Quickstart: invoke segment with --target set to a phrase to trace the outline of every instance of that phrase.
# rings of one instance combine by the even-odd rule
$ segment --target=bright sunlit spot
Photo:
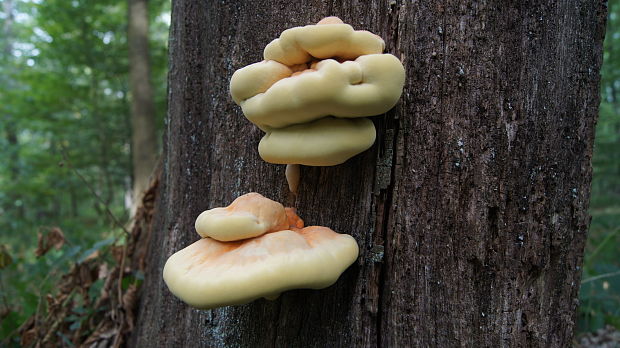
[[[34,33],[37,37],[45,42],[50,43],[54,40],[53,39],[47,32],[42,29],[38,27],[34,27],[33,30]]]
[[[164,23],[168,26],[171,24],[171,12],[164,12],[157,17],[157,20]]]
[[[111,32],[107,32],[103,35],[102,39],[103,43],[107,45],[108,44],[111,42],[114,36],[115,35]]]

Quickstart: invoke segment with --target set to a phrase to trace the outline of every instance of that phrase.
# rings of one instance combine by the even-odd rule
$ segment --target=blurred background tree
[[[602,69],[600,112],[596,132],[593,162],[593,178],[590,208],[592,217],[584,263],[584,271],[582,280],[580,314],[580,330],[587,331],[597,329],[607,324],[620,328],[620,1],[610,1],[607,22],[607,31],[604,43],[604,62]]]
[[[7,337],[14,343],[17,328],[36,311],[45,311],[45,294],[55,291],[55,284],[71,263],[84,259],[94,252],[124,238],[121,226],[129,221],[136,166],[132,161],[132,126],[129,47],[128,42],[129,0],[0,0],[1,35],[0,40],[0,206],[0,339]],[[594,170],[591,205],[592,221],[584,264],[579,322],[581,332],[595,330],[607,324],[620,328],[620,84],[620,1],[610,2],[602,77],[600,117],[598,123],[593,162]],[[167,41],[171,5],[165,0],[150,0],[148,4],[148,57],[153,96],[150,108],[155,127],[155,139],[160,139],[166,108]],[[66,245],[37,258],[38,233],[44,236],[57,227],[62,233]],[[147,154],[160,146],[155,142],[148,146]]]
[[[155,165],[157,156],[157,144],[155,110],[153,91],[151,80],[151,67],[149,51],[148,33],[149,29],[148,4],[147,0],[128,0],[129,5],[128,18],[129,78],[130,76],[131,97],[131,141],[133,185],[132,191],[131,214],[135,212],[136,206],[148,184],[148,179]]]

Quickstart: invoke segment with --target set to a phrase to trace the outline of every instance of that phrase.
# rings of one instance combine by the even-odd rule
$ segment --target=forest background
[[[41,316],[47,311],[47,295],[56,293],[59,279],[74,265],[82,263],[96,255],[114,262],[113,247],[125,244],[132,206],[132,185],[135,169],[132,160],[132,135],[129,45],[127,31],[130,18],[127,1],[119,0],[2,0],[0,46],[0,219],[0,341],[9,345],[19,343],[19,327],[35,314]],[[600,113],[596,133],[593,163],[594,172],[590,208],[592,219],[584,261],[578,318],[580,335],[608,326],[620,328],[620,1],[611,1],[609,5],[602,76]],[[171,5],[166,0],[152,0],[148,2],[150,78],[153,89],[155,140],[160,144],[166,109],[167,44]],[[94,309],[85,305],[64,319],[71,329],[78,330]],[[95,300],[105,282],[100,279],[90,286],[87,296]],[[140,283],[143,275],[136,270],[123,286]]]

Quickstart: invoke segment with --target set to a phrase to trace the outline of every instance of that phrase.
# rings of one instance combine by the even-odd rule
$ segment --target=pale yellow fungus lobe
[[[296,163],[313,166],[330,166],[339,164],[371,147],[375,140],[376,132],[372,121],[364,118],[350,120],[327,117],[305,124],[295,125],[285,128],[273,129],[266,134],[261,140],[258,148],[260,156],[267,162],[279,164]]]
[[[234,241],[259,236],[265,233],[282,230],[288,228],[288,223],[283,205],[279,203],[266,198],[258,193],[248,193],[237,198],[227,207],[210,209],[200,214],[195,223],[196,230],[201,237],[209,237],[221,241]]]
[[[268,232],[257,237],[225,242],[206,237],[175,253],[167,261],[164,267],[163,276],[165,282],[172,293],[190,305],[199,308],[206,309],[246,303],[262,297],[275,300],[282,291],[299,288],[320,289],[332,285],[344,270],[356,260],[359,250],[356,242],[351,236],[337,233],[328,228],[319,226],[304,227],[304,222],[295,212],[293,208],[273,209],[273,202],[255,193],[242,196],[228,207],[231,217],[243,211],[260,212],[260,205],[268,205],[269,214],[256,213],[263,218],[270,216],[275,220],[268,225],[275,226],[284,226],[281,230]],[[249,225],[237,224],[241,228],[245,228]],[[270,214],[276,210],[278,214]]]
[[[266,83],[248,84],[241,88],[241,81],[252,80],[263,80],[262,76],[266,70],[264,62],[253,64],[235,72],[231,80],[231,91],[233,98],[242,108],[244,115],[252,122],[264,130],[308,122],[327,116],[346,118],[366,117],[384,113],[391,109],[397,102],[400,96],[404,82],[404,69],[398,58],[388,54],[374,54],[362,56],[353,61],[338,62],[332,59],[322,60],[315,65],[315,70],[295,76],[283,78],[279,80],[271,79],[273,83],[270,87]],[[269,69],[273,69],[275,76],[284,69],[272,61]],[[255,88],[252,92],[249,88]]]
[[[163,272],[164,280],[172,293],[193,307],[205,309],[246,303],[262,297],[273,299],[283,291],[300,288],[319,289],[330,286],[337,280],[341,273],[355,261],[358,255],[358,245],[350,235],[339,234],[325,227],[312,226],[301,229],[272,232],[259,237],[236,242],[220,242],[210,238],[203,238],[171,256],[166,263]]]
[[[230,90],[232,98],[237,104],[260,93],[264,93],[268,89],[276,82],[292,75],[295,71],[285,65],[274,61],[262,61],[236,71],[233,75],[230,85]]]
[[[332,24],[341,24],[345,23],[339,18],[334,16],[330,16],[322,19],[318,22],[317,21],[317,25]]]
[[[297,192],[300,180],[300,165],[296,164],[287,164],[286,167],[285,171],[285,175],[289,189],[294,195],[297,195]]]
[[[337,57],[344,60],[355,59],[360,56],[370,54],[382,53],[386,45],[381,37],[367,31],[355,31],[352,26],[343,23],[336,17],[329,17],[317,24],[291,28],[282,32],[279,38],[272,41],[265,47],[263,56],[265,60],[273,60],[289,66],[308,62],[313,58],[324,59]]]

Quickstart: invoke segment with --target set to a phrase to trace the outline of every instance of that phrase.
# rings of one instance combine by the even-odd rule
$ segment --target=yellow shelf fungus
[[[372,146],[376,136],[373,122],[361,118],[385,113],[396,104],[401,95],[405,77],[405,71],[400,61],[391,54],[382,54],[385,45],[380,37],[367,31],[356,31],[349,25],[334,17],[328,17],[317,24],[288,29],[266,47],[264,53],[265,60],[237,70],[231,78],[230,89],[233,100],[240,105],[245,116],[266,133],[259,146],[259,153],[264,160],[271,163],[322,166],[337,165]]]
[[[287,208],[256,193],[250,193],[236,199],[229,207],[201,216],[195,224],[206,235],[218,234],[213,229],[217,227],[227,231],[226,236],[236,235],[241,236],[255,234],[258,229],[266,232],[256,237],[230,241],[221,241],[208,237],[203,238],[172,255],[164,265],[163,278],[170,291],[189,305],[203,309],[207,309],[246,303],[262,297],[274,299],[283,291],[300,288],[319,289],[332,285],[339,277],[357,258],[359,250],[356,242],[352,236],[337,233],[326,227],[316,226],[305,227],[303,222],[292,208]],[[252,221],[261,227],[257,228],[247,221]]]

